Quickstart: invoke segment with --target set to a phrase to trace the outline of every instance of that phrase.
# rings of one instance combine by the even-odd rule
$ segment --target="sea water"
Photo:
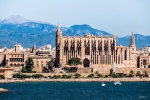
[[[115,85],[111,82],[106,82],[106,86],[104,87],[101,86],[101,82],[27,82],[25,83],[10,83],[0,84],[0,87],[3,88],[7,89],[11,92],[0,93],[0,100],[150,100],[150,82],[122,82],[122,84],[120,85]]]

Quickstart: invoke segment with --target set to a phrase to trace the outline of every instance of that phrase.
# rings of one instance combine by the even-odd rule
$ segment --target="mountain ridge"
[[[3,46],[9,47],[9,48],[14,46],[16,43],[20,43],[23,47],[32,47],[35,43],[37,47],[41,47],[43,45],[47,44],[51,44],[53,48],[54,46],[55,48],[55,40],[56,28],[57,26],[52,24],[40,22],[34,22],[30,20],[27,19],[26,22],[14,20],[17,22],[15,23],[7,21],[10,23],[4,23],[2,19],[0,22],[0,39],[1,37],[0,44],[1,42],[0,47],[5,47]],[[61,27],[61,29],[64,37],[65,36],[83,36],[89,33],[91,33],[95,35],[96,36],[112,36],[112,34],[108,33],[108,32],[96,29],[87,24],[83,24],[81,25],[73,25],[68,28],[66,27]],[[139,34],[134,34],[135,38],[135,42],[137,46],[137,48],[142,48],[147,46],[150,45],[150,42],[146,40],[150,40],[150,36],[146,36]],[[118,37],[117,35],[117,45],[121,45],[128,46],[130,41],[130,36]]]

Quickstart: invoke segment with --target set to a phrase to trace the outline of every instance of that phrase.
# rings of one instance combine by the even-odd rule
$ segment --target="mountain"
[[[49,24],[44,24],[33,22],[25,22],[27,23],[19,24],[6,24],[0,25],[0,39],[1,37],[0,43],[1,43],[0,47],[5,47],[3,46],[12,47],[17,43],[19,43],[24,47],[32,47],[34,43],[35,45],[36,43],[37,47],[47,44],[52,44],[53,46],[55,45],[54,40],[55,42],[55,36],[56,26],[48,25]]]
[[[33,45],[34,44],[38,47],[40,47],[46,44],[51,44],[53,48],[54,46],[55,48],[55,41],[56,25],[51,24],[43,22],[32,21],[24,18],[20,16],[11,16],[10,18],[2,20],[0,20],[0,47],[5,47],[3,46],[10,47],[8,48],[14,47],[15,44],[20,43],[22,46],[27,48],[27,47],[31,48]],[[110,33],[93,28],[91,26],[84,24],[82,25],[74,25],[68,28],[66,27],[61,27],[62,32],[64,36],[83,36],[87,34],[87,33],[91,33],[95,35],[96,36],[113,36]],[[150,45],[150,36],[144,36],[139,34],[135,34],[135,41],[137,45],[137,48],[141,48]],[[126,36],[124,37],[117,37],[117,45],[123,45],[128,46],[130,41],[130,36]]]
[[[110,34],[107,32],[95,29],[90,26],[86,24],[82,24],[84,25],[74,25],[69,28],[66,32],[66,34],[68,34],[72,36],[75,36],[73,35],[78,36],[83,36],[87,34],[87,33],[91,33],[95,36],[105,36],[103,35],[107,36],[105,35],[110,36],[112,36],[112,34]]]
[[[21,24],[27,22],[31,22],[31,20],[26,19],[19,15],[13,15],[11,16],[7,19],[5,19],[1,21],[0,22],[2,24],[9,24],[7,23],[16,24]]]
[[[150,45],[150,41],[148,40],[150,40],[150,36],[146,36],[138,34],[134,34],[136,46],[137,48],[141,48],[146,47]],[[117,37],[117,45],[122,45],[129,46],[130,41],[131,37],[130,36],[127,36],[123,37]]]

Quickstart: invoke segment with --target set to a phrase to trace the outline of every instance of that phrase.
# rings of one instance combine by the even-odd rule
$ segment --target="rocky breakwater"
[[[0,92],[8,92],[8,90],[6,89],[0,88]]]

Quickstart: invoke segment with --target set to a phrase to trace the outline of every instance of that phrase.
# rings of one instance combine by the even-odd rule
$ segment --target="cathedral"
[[[107,72],[112,68],[114,63],[116,64],[118,68],[136,68],[137,66],[136,49],[136,45],[134,39],[134,34],[132,33],[130,42],[129,47],[120,45],[121,46],[117,46],[116,43],[116,36],[95,36],[92,34],[87,34],[84,36],[62,36],[62,31],[61,31],[59,26],[58,25],[56,32],[56,57],[55,61],[56,65],[57,68],[60,64],[63,68],[64,67],[70,66],[66,64],[68,60],[73,57],[77,57],[81,59],[82,64],[77,66],[77,72],[92,72],[101,71],[102,67],[104,67],[104,70]]]

